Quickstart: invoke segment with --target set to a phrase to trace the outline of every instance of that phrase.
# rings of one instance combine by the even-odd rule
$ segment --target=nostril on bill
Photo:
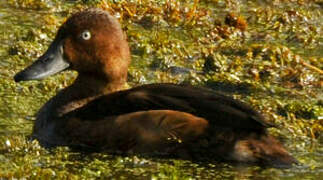
[[[46,56],[44,57],[42,57],[41,60],[42,63],[46,63],[50,57]]]

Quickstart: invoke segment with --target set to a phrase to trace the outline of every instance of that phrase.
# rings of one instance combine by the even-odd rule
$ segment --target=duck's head
[[[77,70],[80,76],[91,76],[109,82],[117,82],[121,83],[126,82],[128,66],[130,62],[130,54],[128,44],[120,25],[116,19],[108,13],[99,9],[89,9],[73,15],[60,27],[56,36],[46,52],[40,58],[27,68],[16,74],[14,78],[16,82],[23,81],[41,79],[67,69]]]

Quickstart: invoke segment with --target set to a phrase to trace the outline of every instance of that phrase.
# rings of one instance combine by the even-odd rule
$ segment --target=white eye
[[[83,31],[81,35],[82,39],[87,40],[89,40],[91,38],[91,34],[90,31],[86,30],[84,31]]]

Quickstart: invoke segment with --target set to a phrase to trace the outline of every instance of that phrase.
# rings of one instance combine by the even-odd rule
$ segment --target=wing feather
[[[73,112],[73,116],[77,116],[92,120],[101,119],[108,116],[117,115],[140,111],[151,110],[173,110],[186,112],[207,119],[211,125],[228,128],[241,129],[257,129],[261,130],[274,125],[267,122],[263,116],[248,105],[240,101],[234,99],[219,92],[213,91],[208,89],[189,86],[169,84],[151,84],[137,87],[129,90],[121,91],[102,96],[94,100],[87,105]]]

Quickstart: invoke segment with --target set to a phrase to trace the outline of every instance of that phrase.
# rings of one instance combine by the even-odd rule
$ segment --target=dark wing
[[[192,143],[197,146],[196,140],[205,133],[205,131],[208,127],[208,123],[205,119],[194,116],[188,113],[168,110],[151,110],[149,111],[142,111],[116,116],[110,116],[100,120],[90,121],[75,117],[60,121],[63,123],[59,131],[61,136],[66,140],[68,140],[66,144],[75,148],[81,148],[85,150],[108,150],[113,152],[118,151],[125,152],[129,151],[147,153],[160,152],[164,154],[170,153],[180,147],[183,147],[183,143],[188,144]]]
[[[73,112],[73,116],[83,118],[89,120],[97,120],[105,117],[124,114],[133,112],[151,110],[173,110],[186,112],[207,119],[211,125],[225,128],[262,130],[268,127],[273,127],[270,123],[266,122],[263,116],[248,105],[240,101],[236,100],[221,93],[213,91],[209,89],[182,85],[168,84],[151,84],[137,87],[131,89],[102,96],[94,100],[87,105]]]

